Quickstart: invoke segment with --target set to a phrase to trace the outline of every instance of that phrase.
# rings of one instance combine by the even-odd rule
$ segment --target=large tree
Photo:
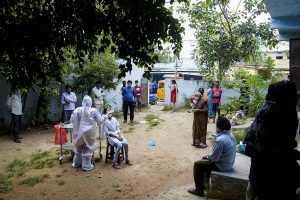
[[[188,14],[190,21],[190,26],[195,30],[195,34],[198,44],[195,50],[196,61],[202,73],[209,75],[214,74],[218,79],[222,79],[224,75],[233,64],[238,61],[251,62],[255,62],[256,58],[260,56],[260,46],[273,47],[277,44],[276,34],[270,27],[270,22],[256,24],[256,18],[261,14],[267,12],[264,5],[263,0],[243,0],[244,9],[229,10],[229,0],[200,0],[195,3],[182,9],[184,13]]]
[[[171,10],[166,8],[164,0],[129,0],[125,1],[119,0],[28,0],[1,0],[0,6],[0,77],[5,79],[12,85],[13,89],[18,88],[28,88],[35,84],[38,84],[53,79],[60,81],[62,76],[61,64],[64,60],[63,51],[64,47],[71,47],[75,48],[76,56],[82,65],[84,62],[84,55],[93,55],[94,51],[103,52],[113,42],[117,48],[112,48],[112,53],[115,53],[118,57],[127,61],[125,65],[120,65],[121,75],[125,75],[126,72],[132,69],[131,61],[142,67],[150,67],[157,60],[157,56],[153,56],[155,48],[161,49],[163,43],[167,42],[171,43],[175,55],[179,54],[181,47],[183,29],[180,24],[179,20],[173,18]],[[102,35],[101,40],[101,47],[97,48],[98,35]],[[187,0],[177,0],[180,2]]]

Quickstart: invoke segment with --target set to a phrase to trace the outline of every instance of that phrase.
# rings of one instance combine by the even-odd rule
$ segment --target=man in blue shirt
[[[211,154],[203,157],[203,159],[195,162],[194,165],[194,179],[196,188],[189,189],[188,192],[195,195],[200,196],[204,196],[204,180],[205,174],[208,180],[212,170],[219,171],[230,171],[232,168],[235,161],[236,151],[236,140],[230,131],[231,127],[230,123],[228,119],[224,117],[219,117],[217,121],[216,128],[217,135],[216,138],[216,142],[213,146]]]
[[[122,88],[122,92],[124,108],[123,109],[124,123],[128,123],[127,122],[128,106],[130,110],[130,121],[132,124],[134,117],[134,108],[135,104],[134,99],[135,92],[133,87],[131,87],[133,81],[129,80],[127,82],[127,87]]]

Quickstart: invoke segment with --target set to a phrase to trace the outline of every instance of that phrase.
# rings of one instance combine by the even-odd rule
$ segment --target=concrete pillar
[[[300,89],[300,38],[295,38],[297,39],[290,39],[290,77],[291,81],[295,82],[297,86],[298,92]]]

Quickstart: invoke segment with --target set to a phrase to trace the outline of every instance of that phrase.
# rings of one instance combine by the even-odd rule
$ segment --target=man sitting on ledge
[[[196,188],[192,188],[187,191],[190,193],[199,196],[204,196],[204,188],[205,190],[204,181],[205,174],[209,181],[210,175],[212,170],[219,171],[230,171],[232,168],[235,161],[236,151],[236,140],[230,131],[231,127],[230,123],[228,119],[224,117],[219,117],[216,124],[216,130],[217,134],[216,138],[216,142],[213,146],[211,154],[203,157],[202,160],[197,161],[194,163],[194,167],[193,171],[194,175],[194,179]]]

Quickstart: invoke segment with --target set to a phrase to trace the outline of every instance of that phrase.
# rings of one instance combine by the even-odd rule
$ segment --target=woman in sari
[[[194,114],[193,129],[193,146],[197,146],[201,148],[203,148],[207,147],[206,142],[207,128],[208,114],[208,110],[207,99],[202,97],[204,96],[199,92],[195,94],[195,98],[198,100],[193,110]]]

